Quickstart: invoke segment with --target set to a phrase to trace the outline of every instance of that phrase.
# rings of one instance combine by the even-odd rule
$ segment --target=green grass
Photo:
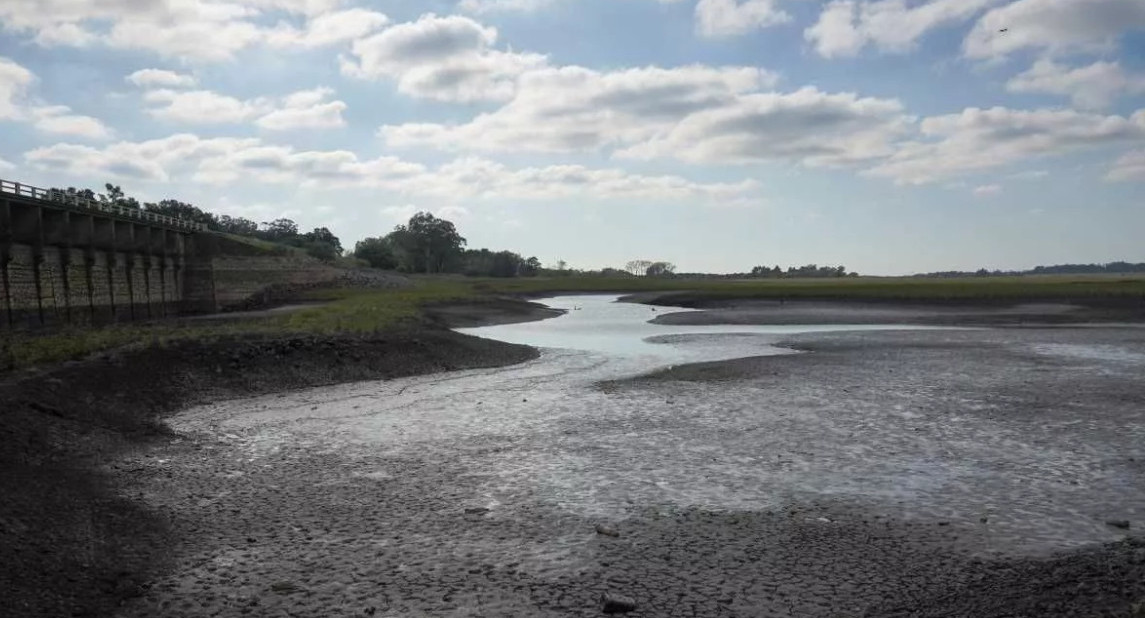
[[[1042,276],[947,279],[911,278],[858,278],[786,280],[708,280],[577,277],[510,279],[473,279],[445,276],[441,277],[416,277],[412,288],[380,290],[360,289],[319,290],[308,295],[311,300],[326,301],[320,306],[288,314],[237,321],[199,321],[189,320],[122,325],[93,329],[71,329],[46,334],[6,333],[0,341],[0,367],[21,368],[51,364],[125,346],[160,346],[184,339],[212,340],[238,336],[278,336],[296,334],[373,333],[417,323],[426,304],[479,299],[497,294],[541,295],[568,292],[674,292],[682,299],[802,299],[1001,302],[1040,301],[1135,301],[1145,303],[1145,277],[1097,276]]]

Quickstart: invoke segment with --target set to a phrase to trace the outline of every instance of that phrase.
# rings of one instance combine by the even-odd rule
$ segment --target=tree
[[[366,261],[371,267],[388,270],[396,269],[399,264],[393,248],[385,238],[370,237],[356,243],[353,254],[357,258]]]
[[[412,271],[431,273],[446,272],[451,263],[457,259],[466,243],[465,239],[459,235],[453,223],[436,217],[428,212],[420,212],[411,217],[407,225],[398,225],[388,238],[402,251],[403,266]]]
[[[659,261],[650,264],[645,271],[646,276],[652,277],[657,276],[668,276],[673,274],[675,270],[675,265],[667,262]]]
[[[625,266],[625,270],[634,275],[638,276],[645,275],[648,269],[652,264],[652,262],[648,260],[631,260]]]
[[[249,236],[255,236],[258,231],[258,224],[252,220],[240,217],[233,217],[226,215],[222,215],[217,222],[217,230],[223,232],[233,234]]]
[[[191,204],[172,199],[166,199],[156,203],[148,203],[143,206],[145,210],[152,212],[204,224],[213,229],[218,229],[218,219],[213,215]]]
[[[320,227],[304,235],[305,240],[311,243],[322,243],[330,246],[334,251],[336,255],[340,255],[344,252],[339,238],[332,233],[327,227]]]
[[[530,257],[521,265],[520,276],[536,276],[542,267],[540,260],[536,256]]]
[[[263,222],[264,229],[259,233],[264,239],[272,241],[279,241],[289,239],[298,236],[298,226],[293,220],[285,218],[281,218],[270,222]]]

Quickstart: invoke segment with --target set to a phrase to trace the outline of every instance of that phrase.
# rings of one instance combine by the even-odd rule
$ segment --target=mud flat
[[[168,419],[177,440],[117,464],[134,470],[124,490],[163,514],[179,540],[172,566],[121,611],[120,616],[301,615],[596,616],[604,593],[631,597],[637,616],[1064,616],[1133,615],[1145,598],[1145,548],[1132,535],[1144,525],[1145,397],[1139,382],[1145,365],[1145,331],[1135,328],[1097,327],[840,332],[671,334],[655,342],[689,358],[755,347],[762,356],[668,367],[653,357],[546,348],[540,358],[515,366],[322,388],[194,407]],[[550,323],[566,337],[592,307],[578,299],[584,310]]]
[[[375,380],[278,392],[267,384],[230,400],[219,389],[166,417],[152,438],[92,461],[118,503],[142,515],[104,530],[142,530],[134,546],[119,537],[114,548],[163,546],[160,556],[144,552],[129,573],[117,574],[108,557],[103,578],[80,593],[111,585],[117,596],[95,616],[598,616],[605,593],[635,600],[637,616],[1133,616],[1145,599],[1145,546],[1133,537],[1145,526],[1145,329],[1120,326],[799,332],[801,327],[704,330],[668,328],[649,345],[577,350],[578,335],[595,345],[603,332],[620,336],[623,320],[592,321],[592,300],[577,298],[565,317],[520,327],[558,334],[569,347],[539,351],[497,342],[472,343],[471,367],[429,354],[424,362],[393,363],[392,380]],[[621,317],[644,320],[671,309],[607,305]],[[255,362],[237,375],[271,375],[291,362]],[[292,377],[334,366],[332,350]],[[418,358],[407,340],[393,358]],[[416,376],[435,365],[459,371]]]

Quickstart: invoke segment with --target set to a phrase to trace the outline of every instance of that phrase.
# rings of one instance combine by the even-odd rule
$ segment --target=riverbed
[[[163,452],[142,457],[137,492],[193,538],[180,553],[179,567],[122,615],[279,615],[599,615],[598,596],[608,591],[632,596],[643,616],[985,615],[1026,610],[1066,616],[1121,598],[1007,594],[1048,580],[1122,577],[1107,556],[1079,575],[1088,548],[1123,538],[1143,521],[1145,333],[1129,328],[930,328],[923,325],[838,324],[730,325],[648,324],[648,320],[679,309],[615,302],[612,297],[575,296],[540,301],[566,313],[550,320],[467,329],[462,332],[542,348],[541,357],[521,365],[314,389],[192,408],[168,422],[182,438]],[[992,597],[972,587],[984,577],[1029,573]]]

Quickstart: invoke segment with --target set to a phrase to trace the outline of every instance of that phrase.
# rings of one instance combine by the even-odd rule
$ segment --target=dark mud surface
[[[185,405],[357,380],[378,379],[516,363],[536,357],[536,350],[430,329],[416,329],[362,338],[317,337],[229,340],[120,352],[36,374],[8,375],[0,387],[0,617],[108,616],[172,564],[185,531],[171,526],[167,517],[121,488],[136,479],[137,469],[114,462],[167,447],[173,438],[162,418]]]
[[[23,411],[1,426],[21,468],[34,471],[56,492],[33,510],[0,504],[0,553],[30,558],[0,572],[0,589],[16,591],[15,615],[220,616],[597,616],[605,593],[632,598],[636,616],[1140,616],[1145,598],[1145,546],[1133,538],[1145,525],[1145,329],[1105,326],[667,337],[659,343],[693,350],[781,346],[802,352],[668,367],[644,376],[649,360],[549,349],[536,359],[530,349],[441,333],[410,333],[374,347],[370,343],[270,342],[201,349],[177,357],[103,361],[118,371],[76,367],[2,393]],[[64,458],[44,456],[78,444],[90,455],[75,482],[44,472]],[[168,382],[182,386],[137,400],[129,394]],[[534,311],[488,307],[491,316]],[[325,386],[371,376],[395,379]]]
[[[302,391],[192,408],[170,419],[179,441],[116,464],[136,470],[124,490],[162,514],[184,542],[176,551],[175,565],[121,612],[121,616],[409,616],[600,616],[603,593],[630,596],[642,616],[1134,616],[1145,601],[1145,547],[1132,538],[1145,524],[1145,389],[1145,329],[1101,327],[823,333],[759,338],[761,350],[786,345],[803,353],[672,367],[641,377],[618,378],[644,362],[555,349],[519,366]],[[719,345],[721,334],[693,344]],[[664,345],[690,345],[684,335]],[[599,534],[598,523],[620,535]]]

